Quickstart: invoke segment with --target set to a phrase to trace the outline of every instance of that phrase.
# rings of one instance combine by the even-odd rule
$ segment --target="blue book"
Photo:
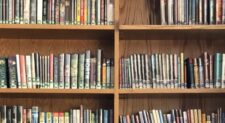
[[[39,115],[38,117],[39,112],[38,111],[38,107],[37,106],[33,106],[32,109],[32,123],[38,123]],[[45,116],[46,116],[46,115],[45,114]]]
[[[221,87],[222,75],[222,54],[220,53],[216,53],[214,59],[214,83],[215,81],[214,85],[216,88],[220,88]]]
[[[104,110],[103,119],[103,123],[109,123],[108,116],[109,118],[108,111],[107,109],[106,109]]]

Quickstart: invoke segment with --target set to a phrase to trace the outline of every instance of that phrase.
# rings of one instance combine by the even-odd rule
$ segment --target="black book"
[[[22,118],[23,114],[23,106],[18,106],[17,109],[17,123],[22,123],[22,120],[23,116]]]
[[[1,72],[0,77],[0,87],[3,88],[7,88],[7,76],[8,78],[7,72],[8,74],[7,69],[7,59],[5,58],[0,58],[0,74]]]
[[[8,58],[8,63],[9,77],[9,87],[12,88],[16,88],[17,86],[17,67],[16,69],[17,66],[16,61],[16,57],[14,56],[12,56]]]
[[[11,122],[14,123],[18,123],[17,120],[17,106],[12,106],[12,111],[11,118],[12,118]]]
[[[12,107],[8,106],[7,105],[6,112],[6,123],[12,123]]]
[[[186,71],[187,81],[187,88],[192,88],[194,85],[194,77],[193,64],[193,60],[190,58],[189,58],[185,60],[186,64],[186,68],[187,72]]]
[[[6,105],[2,105],[0,108],[1,114],[1,123],[6,123]]]
[[[43,24],[46,24],[47,22],[47,18],[48,6],[48,2],[47,1],[49,0],[43,0],[43,9],[42,14]]]

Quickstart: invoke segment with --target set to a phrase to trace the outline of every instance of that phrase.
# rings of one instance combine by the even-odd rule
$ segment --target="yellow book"
[[[180,57],[180,65],[181,63],[180,69],[180,73],[181,83],[181,87],[184,88],[185,86],[184,73],[184,54],[185,53],[181,52]]]
[[[105,88],[106,86],[106,80],[107,82],[106,73],[106,63],[104,59],[102,66],[102,87]]]
[[[76,9],[77,9],[76,13],[78,14],[76,14],[77,18],[76,16],[77,22],[77,24],[80,24],[80,4],[81,0],[77,0],[77,5]]]
[[[194,78],[195,86],[196,88],[200,87],[199,80],[199,73],[198,69],[197,58],[194,58]]]
[[[201,116],[202,112],[201,114],[201,109],[196,110],[198,111],[198,123],[202,123],[202,118]]]
[[[194,109],[194,123],[198,123],[198,114],[197,109]]]
[[[87,12],[88,3],[87,5],[87,0],[84,0],[84,25],[88,24],[87,23],[87,14],[88,10]]]
[[[194,120],[195,122],[194,117],[194,109],[190,109],[191,114],[191,118],[189,119],[191,119],[191,123],[195,123]]]
[[[45,123],[45,113],[44,112],[40,112],[40,116],[39,121],[41,123]]]

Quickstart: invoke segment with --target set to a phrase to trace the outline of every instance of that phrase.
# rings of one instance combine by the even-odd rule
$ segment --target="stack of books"
[[[131,55],[127,58],[121,58],[120,67],[120,88],[225,88],[225,54],[219,53],[212,55],[205,52],[198,58],[192,58],[190,57],[185,59],[184,53],[176,54],[167,54],[163,53],[159,54],[156,53],[151,55],[145,54],[135,54]]]
[[[19,55],[11,56],[7,58],[3,57],[0,58],[0,88],[33,88],[66,89],[97,89],[114,88],[114,70],[113,59],[109,58],[105,59],[102,55],[102,50],[98,49],[97,53],[97,57],[91,57],[91,52],[92,51],[88,50],[84,53],[79,54],[75,53],[71,54],[67,53],[62,53],[58,55],[51,54],[47,56],[42,56],[37,53],[33,53],[30,55]]]
[[[70,25],[68,24],[75,25],[106,25],[113,24],[114,18],[113,19],[114,13],[114,0],[0,0],[0,23],[5,24],[63,24]]]

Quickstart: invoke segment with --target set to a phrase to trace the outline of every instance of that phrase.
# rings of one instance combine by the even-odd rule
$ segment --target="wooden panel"
[[[225,47],[224,49],[225,43],[225,41],[223,40],[204,40],[198,39],[200,40],[124,40],[120,41],[120,56],[122,56],[126,57],[129,55],[136,53],[144,53],[148,54],[157,53],[166,53],[170,54],[171,53],[175,53],[179,54],[180,52],[184,52],[185,59],[187,57],[198,57],[205,51],[206,51],[212,54],[218,52],[225,52]]]
[[[120,0],[120,25],[138,25],[142,24],[147,25],[151,23],[149,22],[159,24],[160,20],[160,16],[159,18],[160,13],[159,0]],[[153,11],[157,12],[154,15]]]
[[[83,32],[79,32],[73,31],[69,32],[65,31],[58,31],[60,32],[54,31],[57,33],[54,35],[50,35],[55,33],[53,32],[49,31],[49,35],[46,35],[46,30],[40,31],[35,31],[31,30],[30,34],[27,29],[26,31],[19,32],[15,31],[10,31],[5,35],[0,35],[0,56],[5,56],[14,55],[18,53],[23,54],[27,54],[33,52],[38,52],[43,55],[46,55],[50,53],[56,53],[54,54],[63,53],[79,53],[83,52],[88,49],[91,50],[93,55],[96,56],[97,49],[99,48],[103,50],[104,56],[113,58],[114,50],[113,37],[105,39],[99,35],[99,36],[93,39],[89,39],[88,35],[89,36],[91,37],[95,33],[90,32],[85,35],[85,33]],[[105,34],[111,35],[111,33],[107,33]],[[80,38],[76,36],[77,35],[80,35]],[[75,36],[75,37],[71,36],[70,35],[75,35]],[[29,33],[26,36],[25,33]],[[97,33],[96,33],[97,36],[99,34]]]
[[[94,110],[98,108],[109,108],[113,109],[113,96],[106,96],[100,95],[102,96],[94,95],[89,96],[87,95],[71,95],[67,96],[63,95],[55,95],[51,96],[41,95],[35,95],[35,99],[33,94],[28,96],[26,95],[1,95],[0,105],[10,105],[8,106],[15,105],[21,105],[27,107],[25,108],[30,108],[33,106],[39,106],[42,112],[43,111],[69,111],[69,109],[73,108],[77,108],[82,104],[85,108],[89,108]]]
[[[205,112],[209,112],[216,111],[217,108],[220,107],[225,108],[224,102],[225,104],[225,99],[223,98],[224,94],[213,95],[209,94],[205,95],[200,94],[186,95],[160,95],[151,95],[145,94],[147,95],[122,95],[120,98],[120,114],[123,114],[138,113],[136,112],[144,109],[148,110],[153,109],[161,109],[165,112],[170,111],[170,109],[179,108],[185,109],[192,108],[200,108],[204,110]]]

